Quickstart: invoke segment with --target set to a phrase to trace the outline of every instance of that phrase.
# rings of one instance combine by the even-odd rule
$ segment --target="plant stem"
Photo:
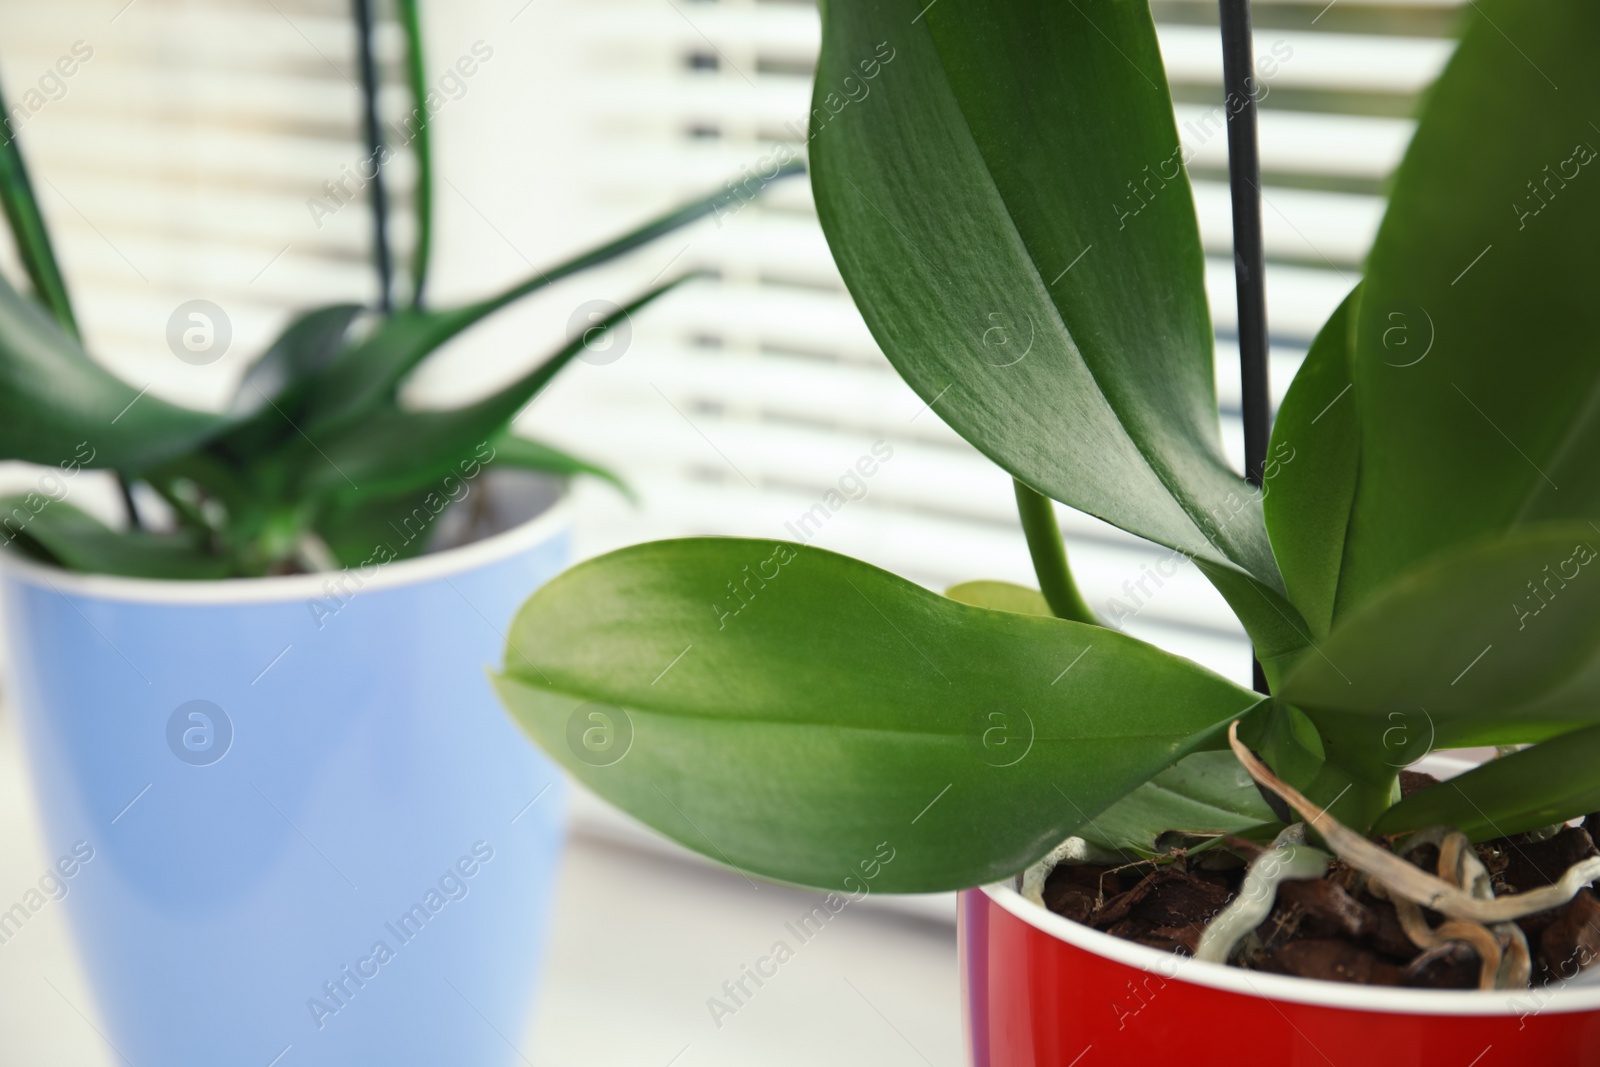
[[[16,134],[11,131],[9,121],[4,121],[0,136],[0,198],[21,259],[33,286],[35,298],[50,312],[62,330],[74,339],[79,339],[79,332],[66,286],[55,257],[52,244],[32,187]],[[9,119],[10,112],[0,92],[0,119]]]
[[[392,292],[393,265],[388,230],[388,202],[382,171],[383,156],[386,152],[379,122],[379,77],[374,48],[374,19],[371,0],[353,0],[358,40],[358,56],[360,64],[364,130],[372,175],[369,184],[373,226],[373,254],[378,284],[378,307],[386,315],[393,309]]]
[[[412,257],[413,307],[422,307],[431,255],[432,234],[433,176],[430,122],[426,104],[427,88],[421,20],[418,0],[398,0],[402,23],[407,39],[407,72],[413,107],[408,123],[415,123],[412,145],[417,171],[414,199],[417,233]]]
[[[116,477],[118,486],[130,529],[141,529],[143,524],[132,493],[131,482],[125,473],[117,470]]]
[[[1257,133],[1256,99],[1251,87],[1253,66],[1252,23],[1249,0],[1219,0],[1223,48],[1225,97],[1228,114],[1229,172],[1232,211],[1245,450],[1245,475],[1250,484],[1261,487],[1269,443],[1269,372],[1260,194],[1260,172]],[[1256,690],[1265,693],[1269,691],[1261,664],[1255,660],[1253,671]]]
[[[1100,622],[1077,588],[1069,567],[1064,542],[1054,514],[1052,501],[1021,482],[1013,480],[1019,514],[1043,596],[1054,614],[1059,618],[1096,625]]]
[[[1305,795],[1346,825],[1366,831],[1396,800],[1397,771],[1387,767],[1353,769],[1335,763],[1330,757],[1305,786]],[[1320,825],[1313,825],[1313,829],[1320,832]]]

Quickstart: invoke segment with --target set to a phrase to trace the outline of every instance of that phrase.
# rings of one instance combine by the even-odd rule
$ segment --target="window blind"
[[[6,0],[0,7],[5,32],[0,54],[10,121],[29,157],[36,192],[52,228],[88,342],[95,353],[137,386],[196,405],[224,404],[248,354],[260,351],[293,308],[320,302],[369,299],[374,288],[366,263],[369,222],[359,203],[319,220],[306,207],[326,181],[339,182],[360,159],[354,37],[347,4],[316,0],[134,0],[79,0],[49,5]],[[226,314],[232,337],[216,365],[192,365],[175,358],[166,341],[168,320],[176,307],[195,298],[212,301]],[[394,27],[384,26],[379,51],[394,65],[404,45]],[[403,201],[409,178],[402,163],[393,177]],[[78,59],[71,76],[63,74],[62,57]]]

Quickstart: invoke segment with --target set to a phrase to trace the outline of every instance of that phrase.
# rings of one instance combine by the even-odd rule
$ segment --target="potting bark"
[[[1368,893],[1358,872],[1337,861],[1323,879],[1282,882],[1273,911],[1247,940],[1234,962],[1247,969],[1351,983],[1429,988],[1476,989],[1479,967],[1475,953],[1465,944],[1451,943],[1426,953],[1407,938],[1392,903]],[[1120,938],[1183,955],[1192,955],[1205,927],[1239,890],[1246,866],[1239,855],[1214,849],[1191,857],[1181,853],[1120,867],[1084,865],[1058,867],[1047,879],[1043,895],[1046,906],[1058,914]],[[1600,898],[1585,888],[1568,904],[1518,920],[1532,950],[1535,985],[1572,977],[1600,958]],[[1552,836],[1518,835],[1477,844],[1476,852],[1493,878],[1497,897],[1550,885],[1574,862],[1599,854],[1587,828],[1567,827]],[[1407,857],[1424,869],[1433,871],[1439,851],[1423,845]],[[1240,839],[1231,844],[1244,853],[1259,847]],[[1431,926],[1442,918],[1428,911]]]

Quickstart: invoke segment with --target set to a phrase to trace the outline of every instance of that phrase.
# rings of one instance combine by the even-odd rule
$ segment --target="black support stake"
[[[367,162],[358,170],[372,172],[368,187],[373,225],[373,258],[378,280],[378,308],[386,314],[392,310],[393,264],[388,231],[388,201],[381,164],[385,152],[379,117],[379,76],[374,47],[374,14],[371,0],[353,0],[358,40],[358,55],[360,66],[364,131],[368,155]]]
[[[1219,0],[1223,54],[1225,105],[1228,116],[1229,165],[1245,446],[1245,475],[1250,484],[1261,487],[1269,442],[1269,374],[1260,191],[1260,174],[1250,0]],[[1263,694],[1268,690],[1260,661],[1253,662],[1254,687]]]

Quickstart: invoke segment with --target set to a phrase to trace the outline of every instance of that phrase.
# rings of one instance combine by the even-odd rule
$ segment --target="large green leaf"
[[[1600,299],[1600,258],[1594,253],[1600,228],[1600,75],[1594,44],[1600,37],[1600,6],[1586,0],[1480,0],[1468,13],[1469,29],[1427,101],[1372,253],[1357,317],[1353,370],[1362,434],[1360,472],[1338,605],[1340,615],[1355,610],[1425,558],[1520,524],[1600,514]]]
[[[1594,771],[1600,763],[1600,724],[1570,733],[1495,760],[1404,798],[1379,819],[1374,832],[1389,834],[1441,825],[1457,828],[1476,841],[1527,832],[1600,810],[1600,778]]]
[[[1269,458],[1279,465],[1265,486],[1264,511],[1272,546],[1292,601],[1317,637],[1326,634],[1331,627],[1351,505],[1355,493],[1359,455],[1359,426],[1349,367],[1349,327],[1359,287],[1342,302],[1315,339],[1280,408],[1273,429]]]
[[[1113,631],[1074,622],[962,605],[865,564],[818,549],[769,541],[699,539],[635,546],[578,566],[536,592],[513,624],[499,690],[521,724],[559,761],[602,795],[665,833],[742,871],[791,882],[846,890],[882,846],[894,850],[871,888],[896,891],[931,891],[979,884],[1019,871],[1155,772],[1183,755],[1260,699],[1193,664]]]
[[[97,363],[37,306],[0,278],[0,457],[53,465],[75,460],[83,465],[137,470],[191,448],[224,425],[223,417],[171,404],[134,388]]]
[[[464,307],[441,311],[425,311],[414,307],[397,311],[362,341],[347,348],[315,381],[304,417],[305,431],[314,437],[329,428],[347,425],[366,411],[389,400],[404,377],[434,350],[502,309],[547,286],[625,255],[672,231],[719,212],[749,196],[745,183],[732,183],[712,194],[681,206],[620,237],[535,275],[489,298]],[[802,163],[781,165],[767,183],[804,172]]]
[[[0,546],[71,570],[158,579],[213,579],[227,576],[228,561],[206,553],[192,537],[183,534],[160,535],[138,530],[115,531],[70,504],[33,495],[0,498],[0,529],[5,534]]]
[[[1201,245],[1149,7],[1121,0],[1050,3],[1040,0],[864,0],[825,4],[823,46],[813,102],[810,146],[818,211],[836,261],[873,334],[903,376],[955,430],[1025,484],[1060,501],[1282,592],[1256,499],[1225,459],[1219,439]],[[1251,626],[1271,630],[1281,608],[1236,585],[1222,591]]]
[[[1278,694],[1310,714],[1333,749],[1382,757],[1391,714],[1422,715],[1437,747],[1534,741],[1600,719],[1600,551],[1600,536],[1589,522],[1529,526],[1433,560],[1392,584],[1388,591],[1341,619],[1327,639],[1297,662]]]

